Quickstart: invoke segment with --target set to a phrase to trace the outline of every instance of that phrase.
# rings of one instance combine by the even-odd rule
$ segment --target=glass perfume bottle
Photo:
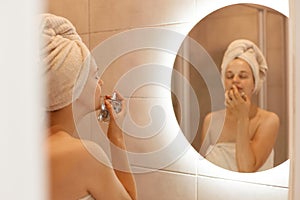
[[[110,101],[115,112],[116,113],[117,113],[121,112],[122,108],[122,104],[120,100],[117,97],[117,95],[115,91],[110,98],[106,100]],[[100,121],[104,121],[105,122],[109,121],[110,117],[109,111],[107,109],[104,102],[101,104],[100,113],[98,116],[98,120]]]

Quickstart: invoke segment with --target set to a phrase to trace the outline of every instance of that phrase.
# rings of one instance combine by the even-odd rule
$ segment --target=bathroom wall
[[[47,10],[52,13],[66,17],[74,24],[86,45],[92,50],[96,48],[101,48],[101,44],[117,34],[126,31],[136,28],[154,27],[177,31],[183,34],[187,34],[194,24],[199,15],[198,11],[201,6],[202,0],[153,0],[149,1],[129,0],[124,0],[120,1],[114,0],[48,0]],[[213,166],[201,159],[191,146],[179,156],[171,162],[157,167],[159,170],[147,166],[147,164],[142,164],[134,167],[139,199],[143,200],[152,199],[180,200],[185,199],[191,200],[202,199],[223,199],[210,189],[215,187],[217,190],[224,191],[220,195],[227,195],[226,199],[234,200],[239,199],[241,194],[248,195],[248,198],[242,199],[250,199],[254,189],[257,193],[255,199],[264,199],[271,194],[272,199],[287,199],[288,190],[286,182],[286,177],[283,178],[283,184],[279,187],[268,182],[264,184],[256,184],[254,179],[249,182],[245,181],[233,180],[229,178],[217,178],[213,175],[206,176],[205,173],[217,168]],[[159,105],[168,111],[170,114],[166,116],[168,123],[155,135],[147,140],[136,137],[128,137],[127,143],[130,151],[139,153],[144,152],[154,151],[158,149],[169,140],[173,139],[174,135],[164,134],[177,131],[177,126],[175,118],[172,114],[172,107],[170,99],[169,91],[156,85],[146,85],[138,88],[130,95],[124,96],[130,100],[129,112],[135,122],[141,126],[147,124],[151,119],[149,112],[153,106]],[[110,63],[103,75],[102,79],[104,80],[103,93],[108,95],[112,91],[118,80],[133,69],[146,63],[154,63],[172,67],[173,63],[169,61],[172,56],[168,55],[164,52],[159,52],[147,49],[127,53]],[[236,193],[230,192],[225,186],[231,184],[233,191],[241,190],[241,193]],[[116,50],[120,46],[124,46],[122,42],[112,47],[110,51]],[[157,74],[148,74],[156,77]],[[145,40],[149,39],[145,36]]]

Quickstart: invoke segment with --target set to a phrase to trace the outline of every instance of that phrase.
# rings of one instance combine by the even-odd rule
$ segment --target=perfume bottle
[[[120,100],[117,97],[117,96],[116,92],[114,92],[111,97],[110,99],[106,99],[111,103],[113,108],[116,113],[117,113],[121,112],[122,108],[122,104]],[[100,113],[98,117],[99,122],[100,121],[104,121],[105,122],[109,121],[110,117],[109,111],[107,109],[104,102],[101,105],[100,109]]]

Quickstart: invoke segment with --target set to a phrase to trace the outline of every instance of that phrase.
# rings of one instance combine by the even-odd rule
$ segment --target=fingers
[[[248,101],[248,99],[247,95],[243,92],[239,95],[241,95],[241,97],[244,101]]]
[[[104,101],[106,107],[110,114],[112,114],[113,110],[111,102],[106,99]]]
[[[232,104],[231,100],[227,99],[225,101],[225,105],[227,108],[232,106]]]
[[[234,99],[240,102],[240,101],[244,100],[242,101],[247,101],[248,97],[247,99],[247,96],[244,91],[239,91],[237,87],[234,85],[233,84],[231,91],[233,92],[231,93],[230,94],[232,99]]]
[[[239,91],[235,85],[233,85],[232,87],[232,91],[231,89],[232,93],[233,97],[234,95],[234,99],[239,100],[241,99],[241,95],[240,95]]]
[[[231,92],[227,90],[225,93],[225,106],[227,107],[232,106],[232,102],[233,104],[232,99],[233,98],[231,98],[229,93]]]
[[[229,103],[230,101],[230,105],[231,104],[236,101],[236,98],[234,94],[232,89],[229,90],[228,89],[225,93],[225,98],[227,103],[228,102]]]
[[[105,98],[104,102],[107,109],[111,117],[110,118],[114,120],[115,120],[125,115],[126,111],[126,104],[122,95],[117,91],[115,91],[112,96],[110,95],[106,95]]]
[[[245,93],[244,92],[240,93],[238,89],[234,84],[231,89],[226,91],[225,94],[225,103],[226,107],[230,107],[228,106],[234,107],[234,106],[244,102],[247,101],[247,97]]]
[[[124,99],[124,98],[118,91],[114,91],[113,96],[111,95],[107,95],[106,94],[105,99],[110,99],[114,98],[116,100],[123,101]]]
[[[232,99],[229,97],[229,91],[227,90],[226,89],[225,96],[226,101],[227,99],[230,100]]]
[[[233,88],[226,91],[225,96],[227,92],[227,95],[228,99],[232,101],[236,101],[237,99],[237,93],[236,95],[237,90],[235,86],[235,89],[233,86]]]

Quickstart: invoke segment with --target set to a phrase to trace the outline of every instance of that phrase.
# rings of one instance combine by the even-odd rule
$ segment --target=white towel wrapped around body
[[[264,80],[265,80],[267,70],[268,70],[267,64],[263,54],[261,51],[252,41],[244,39],[239,39],[234,41],[228,46],[228,47],[224,55],[221,67],[221,71],[223,83],[224,83],[224,80],[226,69],[229,63],[233,60],[237,58],[240,58],[246,61],[250,66],[252,70],[254,78],[255,86],[253,93],[257,93],[260,89]]]
[[[205,158],[216,165],[225,169],[233,171],[238,171],[238,169],[236,159],[236,144],[234,143],[218,143],[214,145],[210,145],[206,153],[206,154]],[[257,171],[262,171],[270,169],[274,167],[274,151],[273,149],[265,162]]]

